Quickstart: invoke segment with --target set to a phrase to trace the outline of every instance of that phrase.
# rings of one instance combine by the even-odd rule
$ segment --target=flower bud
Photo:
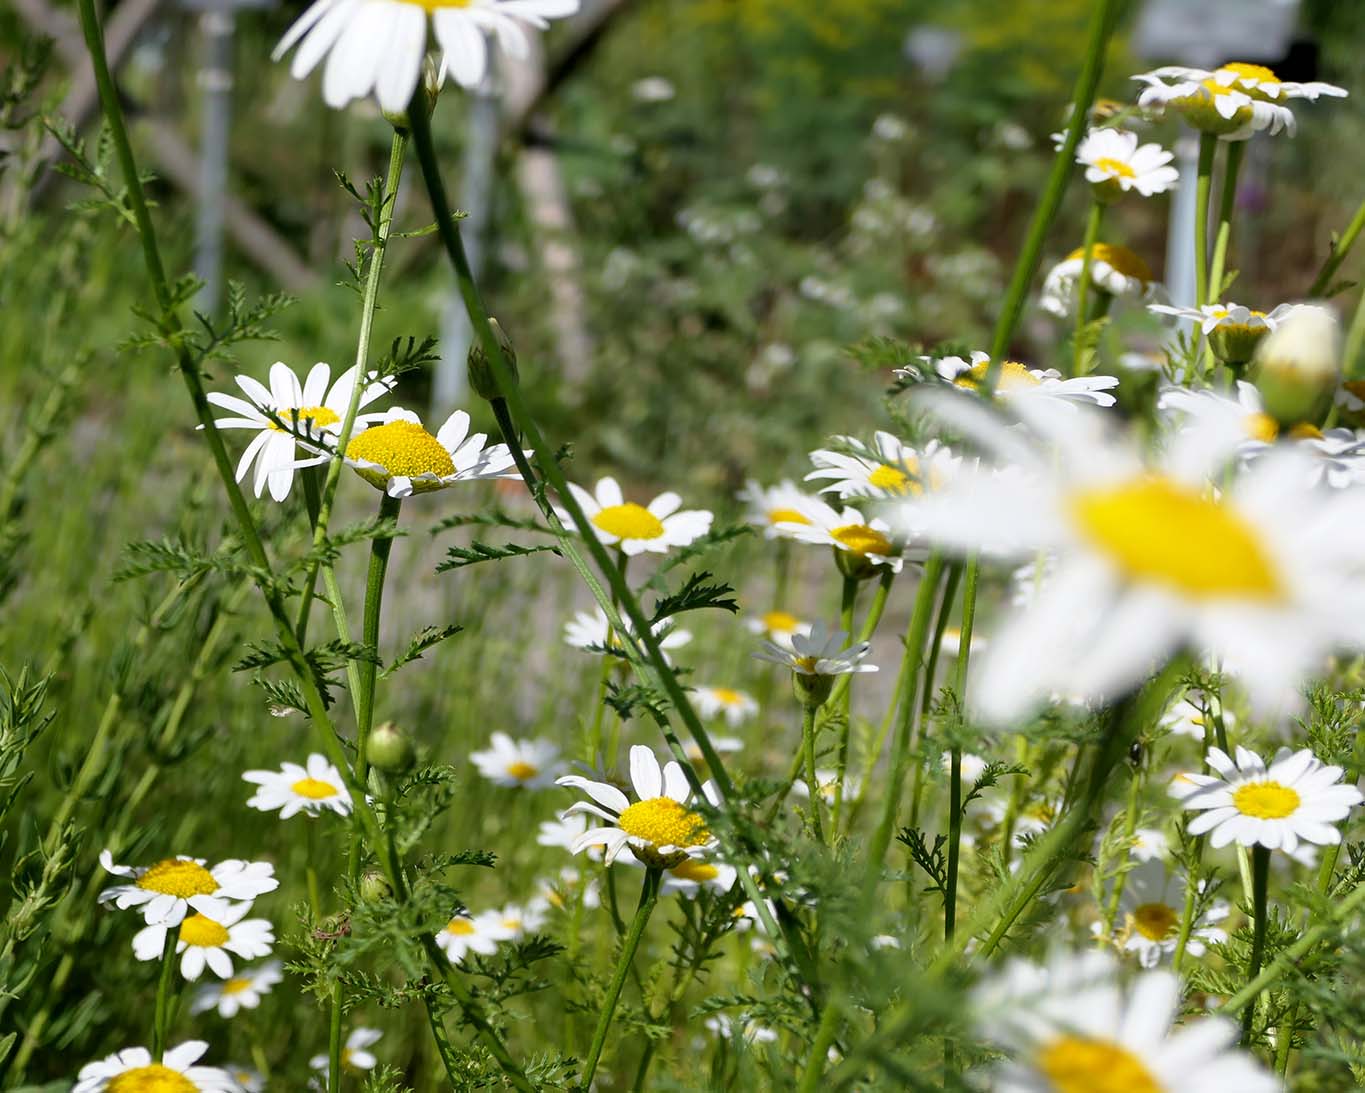
[[[412,766],[414,759],[413,745],[407,735],[390,722],[384,722],[372,731],[366,743],[366,759],[372,768],[386,773],[401,774]]]
[[[486,401],[501,397],[501,391],[490,362],[482,346],[476,337],[467,354],[467,371],[470,388]],[[516,353],[509,338],[495,318],[489,318],[490,325],[504,353],[511,370],[513,383],[518,381]]]
[[[362,898],[369,902],[377,901],[389,898],[392,894],[392,888],[386,877],[381,872],[371,871],[364,874],[360,882],[359,888]]]
[[[422,77],[417,92],[416,99],[424,109],[428,118],[433,114],[441,88],[440,67],[430,55],[423,59]],[[383,116],[395,129],[405,132],[411,128],[409,113],[411,102],[407,108],[400,111],[382,111]]]
[[[823,705],[829,697],[834,683],[834,676],[807,674],[794,671],[792,675],[793,692],[799,703],[806,709],[815,709]]]
[[[1341,364],[1341,337],[1337,320],[1329,309],[1313,305],[1297,306],[1262,342],[1255,353],[1255,381],[1267,412],[1283,426],[1320,420],[1337,388]]]

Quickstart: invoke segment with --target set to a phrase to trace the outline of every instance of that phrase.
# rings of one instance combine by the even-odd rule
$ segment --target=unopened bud
[[[811,674],[795,671],[792,675],[793,692],[799,703],[806,709],[815,709],[821,706],[828,700],[834,684],[834,677],[829,675]]]
[[[389,898],[392,894],[392,888],[386,877],[381,873],[372,871],[366,873],[361,879],[359,888],[361,896],[368,902],[373,902]]]
[[[414,760],[414,749],[409,737],[391,722],[385,722],[374,729],[366,742],[366,758],[371,767],[386,773],[399,774],[410,768]]]
[[[476,338],[467,355],[467,369],[470,388],[483,399],[491,401],[502,396],[501,388],[496,379],[496,375],[482,345]],[[510,367],[512,383],[518,382],[516,353],[509,338],[495,318],[490,318],[489,324],[503,351],[504,357]]]
[[[1255,383],[1261,395],[1266,412],[1283,426],[1319,421],[1329,405],[1338,384],[1341,364],[1341,334],[1336,318],[1327,308],[1313,305],[1297,306],[1262,342],[1255,353]]]

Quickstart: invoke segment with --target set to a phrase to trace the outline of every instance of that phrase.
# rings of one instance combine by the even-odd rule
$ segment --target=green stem
[[[174,979],[176,960],[176,951],[181,927],[178,923],[172,927],[167,928],[163,950],[155,1005],[152,1050],[153,1061],[159,1063],[163,1057],[166,1047],[171,1008],[174,994]]]
[[[934,686],[945,633],[953,611],[956,595],[964,568],[962,562],[953,562],[948,568],[939,603],[938,614],[928,652],[928,660],[924,672],[925,684],[920,690],[919,707],[916,720],[912,727],[912,754],[919,749],[921,729],[928,721],[936,691]],[[912,774],[911,800],[908,823],[909,827],[918,827],[925,782],[926,762],[916,762]]]
[[[1072,376],[1084,376],[1087,371],[1084,349],[1084,333],[1087,320],[1087,310],[1093,254],[1098,239],[1105,206],[1101,201],[1093,197],[1087,218],[1082,247],[1082,265],[1076,293],[1076,311],[1073,338],[1073,359]]]
[[[1343,376],[1347,379],[1359,379],[1360,373],[1358,365],[1362,347],[1365,343],[1365,292],[1362,292],[1346,336],[1342,360]]]
[[[328,1093],[339,1093],[341,1084],[343,1043],[342,1038],[343,1008],[342,989],[339,982],[333,986],[329,1007],[329,1048]]]
[[[834,701],[832,691],[830,707],[840,716],[833,808],[831,820],[831,830],[835,833],[839,832],[843,811],[844,783],[847,767],[851,729],[851,686],[854,673],[848,673],[843,678],[850,684],[842,688],[838,701]],[[858,581],[845,575],[843,582],[841,604],[841,629],[852,638],[854,631],[854,617],[858,587]]]
[[[1210,304],[1222,299],[1225,269],[1236,202],[1238,178],[1245,151],[1245,141],[1228,142],[1211,269],[1209,275],[1208,291]],[[1205,339],[1205,374],[1211,374],[1215,366],[1211,342]]]
[[[590,1089],[620,995],[645,929],[656,904],[661,878],[661,870],[650,866],[646,872],[636,913],[622,942],[622,949],[614,970],[584,1065],[580,1088],[585,1091]]]
[[[1321,297],[1332,284],[1332,279],[1350,252],[1365,225],[1365,201],[1362,201],[1344,232],[1332,247],[1328,257],[1307,292],[1307,299]]]
[[[803,708],[802,750],[804,760],[806,781],[810,795],[810,811],[811,825],[817,841],[824,842],[820,809],[821,802],[818,778],[816,771],[815,726],[817,707],[806,704]]]
[[[1130,853],[1133,836],[1136,829],[1138,809],[1142,787],[1141,766],[1132,771],[1123,819],[1123,855]],[[1124,887],[1126,886],[1128,870],[1120,870],[1114,878],[1111,892],[1104,911],[1104,922],[1106,935],[1111,934]]]
[[[949,831],[944,910],[945,914],[945,940],[951,943],[955,932],[957,887],[962,819],[962,748],[953,745],[950,755]]]
[[[1267,896],[1270,854],[1270,849],[1258,844],[1252,848],[1253,894],[1253,935],[1248,976],[1248,982],[1254,982],[1260,974],[1263,961],[1267,923]],[[1242,1038],[1245,1043],[1250,1033],[1260,992],[1249,998],[1242,1015]]]
[[[829,999],[826,1004],[809,1051],[797,1093],[816,1093],[821,1087],[821,1079],[828,1056],[829,1050],[838,1033],[842,1009],[837,996]]]
[[[1211,193],[1214,162],[1219,140],[1214,134],[1201,133],[1197,168],[1194,240],[1196,296],[1196,306],[1202,307],[1210,302],[1210,288],[1208,266],[1208,212]]]

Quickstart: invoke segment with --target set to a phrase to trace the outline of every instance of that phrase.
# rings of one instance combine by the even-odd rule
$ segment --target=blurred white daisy
[[[1116,924],[1117,941],[1124,951],[1135,953],[1142,968],[1152,968],[1173,955],[1177,948],[1186,895],[1186,878],[1158,861],[1151,861],[1128,871],[1119,900],[1120,919]],[[1215,900],[1207,906],[1192,925],[1185,950],[1196,958],[1204,955],[1207,943],[1219,943],[1227,940],[1227,933],[1217,925],[1231,913],[1227,902]]]
[[[570,482],[569,488],[591,527],[578,530],[584,534],[593,534],[605,545],[617,545],[628,556],[647,552],[665,553],[672,548],[686,546],[710,531],[713,516],[706,510],[679,510],[683,500],[674,492],[664,492],[646,506],[625,501],[618,483],[610,476],[599,480],[592,494]],[[567,524],[573,523],[566,511],[557,508],[561,519]]]
[[[324,101],[336,108],[373,93],[384,111],[394,113],[405,111],[419,82],[430,30],[442,55],[441,74],[448,70],[463,87],[478,87],[487,69],[488,42],[493,41],[512,57],[526,57],[529,47],[524,25],[544,29],[550,20],[574,14],[579,0],[316,0],[288,30],[271,56],[277,61],[298,43],[290,74],[302,80],[327,56],[323,79]]]
[[[763,1044],[776,1042],[779,1037],[776,1031],[762,1024],[758,1020],[744,1016],[735,1017],[725,1014],[714,1014],[704,1020],[703,1027],[723,1040],[741,1039],[748,1044]]]
[[[1148,300],[1160,289],[1148,264],[1131,250],[1125,247],[1100,242],[1094,245],[1090,266],[1091,288],[1110,296]],[[1040,295],[1040,307],[1059,318],[1070,318],[1075,311],[1078,284],[1084,265],[1085,248],[1077,248],[1047,273]]]
[[[901,553],[902,547],[892,539],[890,526],[879,517],[864,517],[860,511],[851,507],[836,509],[817,499],[808,499],[803,510],[807,523],[784,522],[780,526],[793,538],[806,543],[833,547],[838,555],[846,555],[854,565],[889,568],[893,572],[900,572],[904,562]]]
[[[554,879],[542,879],[539,883],[539,897],[551,908],[561,911],[581,897],[583,907],[591,910],[600,906],[600,886],[597,877],[585,878],[579,871],[571,866],[564,866]],[[569,819],[587,819],[579,814]],[[581,826],[586,829],[586,823]]]
[[[293,370],[280,361],[271,365],[268,388],[248,375],[237,375],[234,380],[250,401],[213,391],[206,396],[211,404],[235,415],[215,420],[216,429],[248,429],[257,431],[240,458],[236,470],[236,481],[243,481],[255,462],[254,493],[259,498],[268,483],[273,500],[283,501],[291,490],[295,468],[324,462],[328,457],[310,452],[306,458],[296,459],[296,437],[268,415],[272,414],[291,429],[308,436],[338,436],[351,400],[359,368],[354,366],[345,372],[329,388],[330,366],[323,361],[315,364],[302,384]],[[389,393],[395,381],[392,377],[381,380],[372,372],[358,404],[362,408]],[[357,428],[384,415],[360,413],[355,420]]]
[[[815,772],[819,794],[822,802],[832,805],[836,798],[839,785],[839,776],[837,770],[826,768],[817,768]],[[846,771],[843,780],[843,798],[848,800],[857,796],[861,788],[862,783],[859,777]],[[810,796],[809,786],[803,781],[796,781],[791,788],[792,795],[798,799],[808,800]]]
[[[353,1072],[373,1069],[378,1063],[377,1057],[368,1049],[383,1036],[380,1030],[358,1026],[350,1032],[341,1053],[341,1062],[343,1071]],[[327,1054],[320,1054],[312,1057],[309,1063],[311,1069],[321,1072],[325,1080],[329,1072],[329,1059]]]
[[[175,952],[181,956],[180,972],[188,980],[197,980],[206,966],[222,979],[230,979],[233,974],[233,955],[249,960],[269,955],[275,940],[271,923],[265,919],[245,919],[251,904],[240,904],[214,919],[199,912],[182,920]],[[171,924],[148,925],[134,936],[132,946],[137,960],[155,961],[161,958]]]
[[[694,895],[703,889],[710,889],[722,893],[731,891],[737,879],[737,870],[727,863],[689,858],[664,871],[660,890],[662,894]]]
[[[1167,66],[1133,77],[1146,85],[1139,96],[1139,106],[1174,110],[1194,128],[1219,135],[1223,140],[1243,140],[1262,130],[1274,135],[1282,130],[1294,134],[1295,116],[1283,103],[1291,99],[1315,100],[1320,97],[1346,97],[1345,89],[1321,82],[1298,83],[1279,80],[1272,70],[1261,65],[1233,62],[1214,70],[1175,66]]]
[[[265,1087],[265,1078],[261,1073],[253,1068],[237,1064],[230,1064],[225,1068],[238,1088],[239,1093],[264,1093]]]
[[[883,499],[921,492],[925,487],[936,488],[950,472],[957,461],[949,450],[936,441],[930,441],[921,452],[887,432],[877,431],[871,446],[852,436],[835,436],[834,440],[843,450],[820,449],[810,453],[810,458],[816,469],[804,476],[807,482],[827,480],[819,492],[835,492],[841,499],[856,497]],[[810,523],[808,519],[793,523]]]
[[[154,925],[174,925],[181,922],[192,910],[214,919],[222,919],[233,911],[235,903],[251,901],[263,893],[275,890],[279,885],[272,863],[225,860],[209,870],[202,859],[179,857],[161,860],[149,866],[115,865],[110,850],[104,849],[99,856],[100,865],[110,873],[131,881],[106,888],[98,897],[100,903],[113,902],[118,909],[138,908],[147,923]]]
[[[973,1006],[980,1035],[1000,1046],[1007,1058],[992,1075],[991,1088],[999,1093],[1034,1093],[1109,1089],[1135,1093],[1206,1093],[1213,1089],[1240,1093],[1277,1093],[1281,1083],[1250,1056],[1233,1049],[1238,1037],[1238,1025],[1222,1017],[1204,1017],[1178,1029],[1174,1027],[1181,1008],[1181,987],[1176,975],[1163,971],[1143,971],[1126,991],[1118,982],[1118,962],[1108,953],[1093,950],[1074,956],[1057,950],[1043,967],[1016,958],[973,991]]]
[[[1148,828],[1139,828],[1134,831],[1129,850],[1130,856],[1142,863],[1164,858],[1168,850],[1168,839],[1162,830]]]
[[[518,928],[505,922],[501,911],[484,911],[476,916],[465,914],[455,915],[436,936],[436,942],[452,963],[458,963],[468,954],[491,955],[496,951],[498,944],[514,937]]]
[[[197,990],[191,1003],[190,1012],[196,1014],[215,1009],[221,1017],[232,1019],[241,1009],[255,1009],[266,994],[283,979],[281,962],[270,961],[257,967],[244,969],[220,982],[206,984]]]
[[[501,926],[509,932],[508,936],[509,940],[517,940],[533,934],[543,926],[551,905],[544,897],[538,896],[523,904],[507,904],[497,912]]]
[[[1208,833],[1211,847],[1220,848],[1232,842],[1248,847],[1256,845],[1293,852],[1300,840],[1318,845],[1338,844],[1342,836],[1335,824],[1346,818],[1352,808],[1365,799],[1355,785],[1341,783],[1343,768],[1321,764],[1308,748],[1294,752],[1281,747],[1268,767],[1260,757],[1243,747],[1236,748],[1236,762],[1215,746],[1207,754],[1207,763],[1217,772],[1216,776],[1190,773],[1169,788],[1186,809],[1202,811],[1187,826],[1192,835]]]
[[[435,436],[426,431],[415,412],[393,407],[378,424],[372,424],[349,440],[344,461],[370,484],[397,498],[444,489],[465,481],[519,477],[511,453],[503,443],[485,447],[486,433],[469,434],[470,418],[465,411],[452,412]]]
[[[744,519],[748,523],[763,530],[764,537],[769,539],[790,538],[790,533],[783,530],[782,524],[805,523],[809,520],[802,512],[802,506],[810,497],[788,479],[772,487],[764,487],[755,480],[749,480],[737,496],[746,506]]]
[[[578,837],[584,833],[590,825],[588,818],[580,813],[572,813],[551,820],[540,822],[536,841],[539,845],[569,849]]]
[[[1086,166],[1085,177],[1107,199],[1133,190],[1145,197],[1174,189],[1180,177],[1177,169],[1169,165],[1174,155],[1156,143],[1140,144],[1138,134],[1114,128],[1098,128],[1090,130],[1077,148],[1076,161]]]
[[[848,645],[850,634],[841,630],[830,630],[822,623],[818,622],[813,625],[809,636],[793,635],[789,649],[772,641],[764,641],[759,650],[753,654],[754,658],[777,664],[801,675],[814,676],[831,676],[844,674],[874,672],[878,670],[878,666],[864,663],[871,650],[869,641]]]
[[[661,869],[676,866],[689,857],[702,857],[716,844],[700,815],[687,806],[692,802],[692,790],[681,765],[671,760],[661,767],[651,748],[635,744],[629,751],[631,783],[637,799],[634,803],[616,786],[570,774],[557,779],[559,785],[583,790],[593,800],[576,802],[566,812],[583,812],[606,820],[610,826],[591,828],[576,839],[571,849],[574,854],[599,845],[606,847],[605,860],[609,865],[627,846],[642,863]],[[705,799],[713,804],[717,803],[714,787],[708,782],[702,788]]]
[[[789,612],[781,610],[773,610],[746,619],[745,626],[752,633],[763,636],[780,647],[790,650],[793,637],[797,635],[808,635],[812,626]]]
[[[739,737],[712,735],[710,739],[713,750],[719,754],[727,754],[737,752],[743,749],[744,743]],[[689,761],[695,764],[702,764],[706,758],[695,741],[689,739],[682,744],[684,752]]]
[[[1019,362],[1006,360],[1001,367],[995,389],[995,396],[1003,401],[1022,398],[1055,400],[1064,404],[1083,403],[1103,407],[1113,406],[1116,400],[1108,391],[1118,386],[1119,380],[1114,376],[1092,375],[1064,379],[1056,369],[1033,369]],[[955,356],[935,360],[924,358],[940,378],[959,388],[974,392],[979,391],[988,374],[991,361],[987,353],[976,351],[971,353],[969,361]]]
[[[960,763],[960,771],[963,784],[970,787],[979,779],[984,772],[988,763],[986,759],[980,756],[964,752],[961,756]],[[951,770],[951,752],[946,751],[941,754],[940,762],[943,773],[948,774]]]
[[[243,773],[242,779],[260,787],[247,802],[248,806],[264,812],[278,811],[281,819],[289,818],[301,812],[309,816],[316,816],[328,809],[342,816],[349,815],[352,807],[351,797],[337,768],[319,753],[308,755],[305,767],[288,761],[283,764],[280,771],[252,770]]]
[[[538,789],[552,785],[564,766],[561,760],[559,747],[546,739],[514,739],[504,732],[493,732],[488,750],[471,752],[469,757],[483,777],[499,786]]]
[[[744,692],[726,687],[716,687],[698,686],[692,691],[701,716],[708,718],[723,717],[730,728],[737,728],[758,713],[758,704],[751,696]]]
[[[165,1091],[169,1093],[238,1093],[238,1087],[229,1073],[221,1068],[195,1065],[208,1049],[207,1041],[191,1040],[166,1050],[160,1063],[153,1062],[151,1053],[143,1047],[128,1048],[82,1067],[70,1093],[119,1093],[139,1091]]]
[[[1212,723],[1208,713],[1208,699],[1202,691],[1192,690],[1186,692],[1185,696],[1170,706],[1158,721],[1159,726],[1176,735],[1188,737],[1202,742],[1207,729]],[[1224,708],[1223,715],[1224,727],[1230,729],[1236,726],[1236,716]]]
[[[591,612],[578,611],[564,627],[564,640],[569,645],[597,655],[606,655],[605,650],[622,648],[622,643],[612,631],[606,615],[598,606]],[[668,651],[680,648],[691,642],[692,634],[687,630],[674,627],[671,619],[665,619],[651,627],[651,632],[656,638],[665,660],[669,662]]]

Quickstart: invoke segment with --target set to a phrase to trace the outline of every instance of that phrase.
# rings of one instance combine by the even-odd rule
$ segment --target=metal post
[[[1180,182],[1172,197],[1169,215],[1166,254],[1165,282],[1173,305],[1193,307],[1196,301],[1194,228],[1196,216],[1196,178],[1198,166],[1198,138],[1189,134],[1182,134],[1175,144],[1176,165],[1180,173]]]
[[[210,315],[216,311],[222,299],[223,244],[223,213],[228,184],[228,158],[231,118],[233,43],[235,16],[230,9],[204,10],[199,22],[203,39],[204,59],[198,78],[202,94],[200,157],[200,198],[197,209],[195,271],[203,283],[197,302],[199,309]]]

